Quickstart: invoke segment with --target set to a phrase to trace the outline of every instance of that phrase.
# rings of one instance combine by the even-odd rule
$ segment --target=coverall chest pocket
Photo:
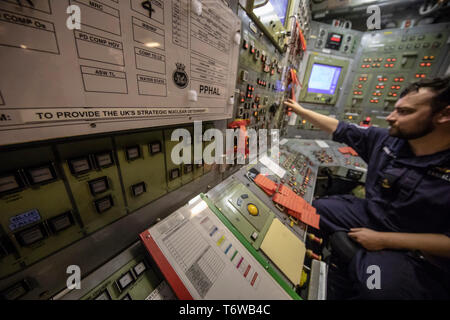
[[[382,195],[394,207],[400,206],[411,197],[422,179],[422,175],[413,170],[404,167],[400,168],[389,165],[380,172],[379,179],[379,184]]]

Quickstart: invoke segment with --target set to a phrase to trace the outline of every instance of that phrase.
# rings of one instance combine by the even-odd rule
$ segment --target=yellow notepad
[[[285,226],[277,219],[275,217],[261,245],[261,249],[284,274],[288,279],[296,285],[300,283],[306,249],[304,243],[299,239]]]

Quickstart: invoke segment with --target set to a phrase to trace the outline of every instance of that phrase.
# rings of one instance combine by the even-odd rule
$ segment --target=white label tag
[[[315,140],[315,141],[320,147],[325,148],[329,148],[329,146],[325,141],[321,140]]]

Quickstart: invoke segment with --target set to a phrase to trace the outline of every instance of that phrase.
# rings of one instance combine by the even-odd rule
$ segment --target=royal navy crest
[[[181,63],[176,63],[176,69],[173,73],[173,80],[175,84],[175,85],[181,89],[183,89],[187,87],[189,80],[188,75],[185,71],[185,65]]]

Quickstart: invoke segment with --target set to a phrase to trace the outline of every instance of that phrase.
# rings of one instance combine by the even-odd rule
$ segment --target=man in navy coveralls
[[[346,231],[349,237],[361,245],[347,267],[348,277],[353,289],[352,298],[363,299],[450,299],[450,77],[442,79],[424,80],[412,84],[403,91],[392,113],[386,118],[390,128],[362,127],[319,114],[304,108],[290,98],[284,102],[303,118],[333,135],[333,140],[345,143],[354,149],[368,164],[366,184],[366,199],[361,199],[348,195],[326,197],[314,201],[313,205],[320,215],[320,228],[324,235],[330,235],[337,231]],[[370,289],[366,282],[373,272],[369,266],[378,266],[380,271],[380,289]]]

